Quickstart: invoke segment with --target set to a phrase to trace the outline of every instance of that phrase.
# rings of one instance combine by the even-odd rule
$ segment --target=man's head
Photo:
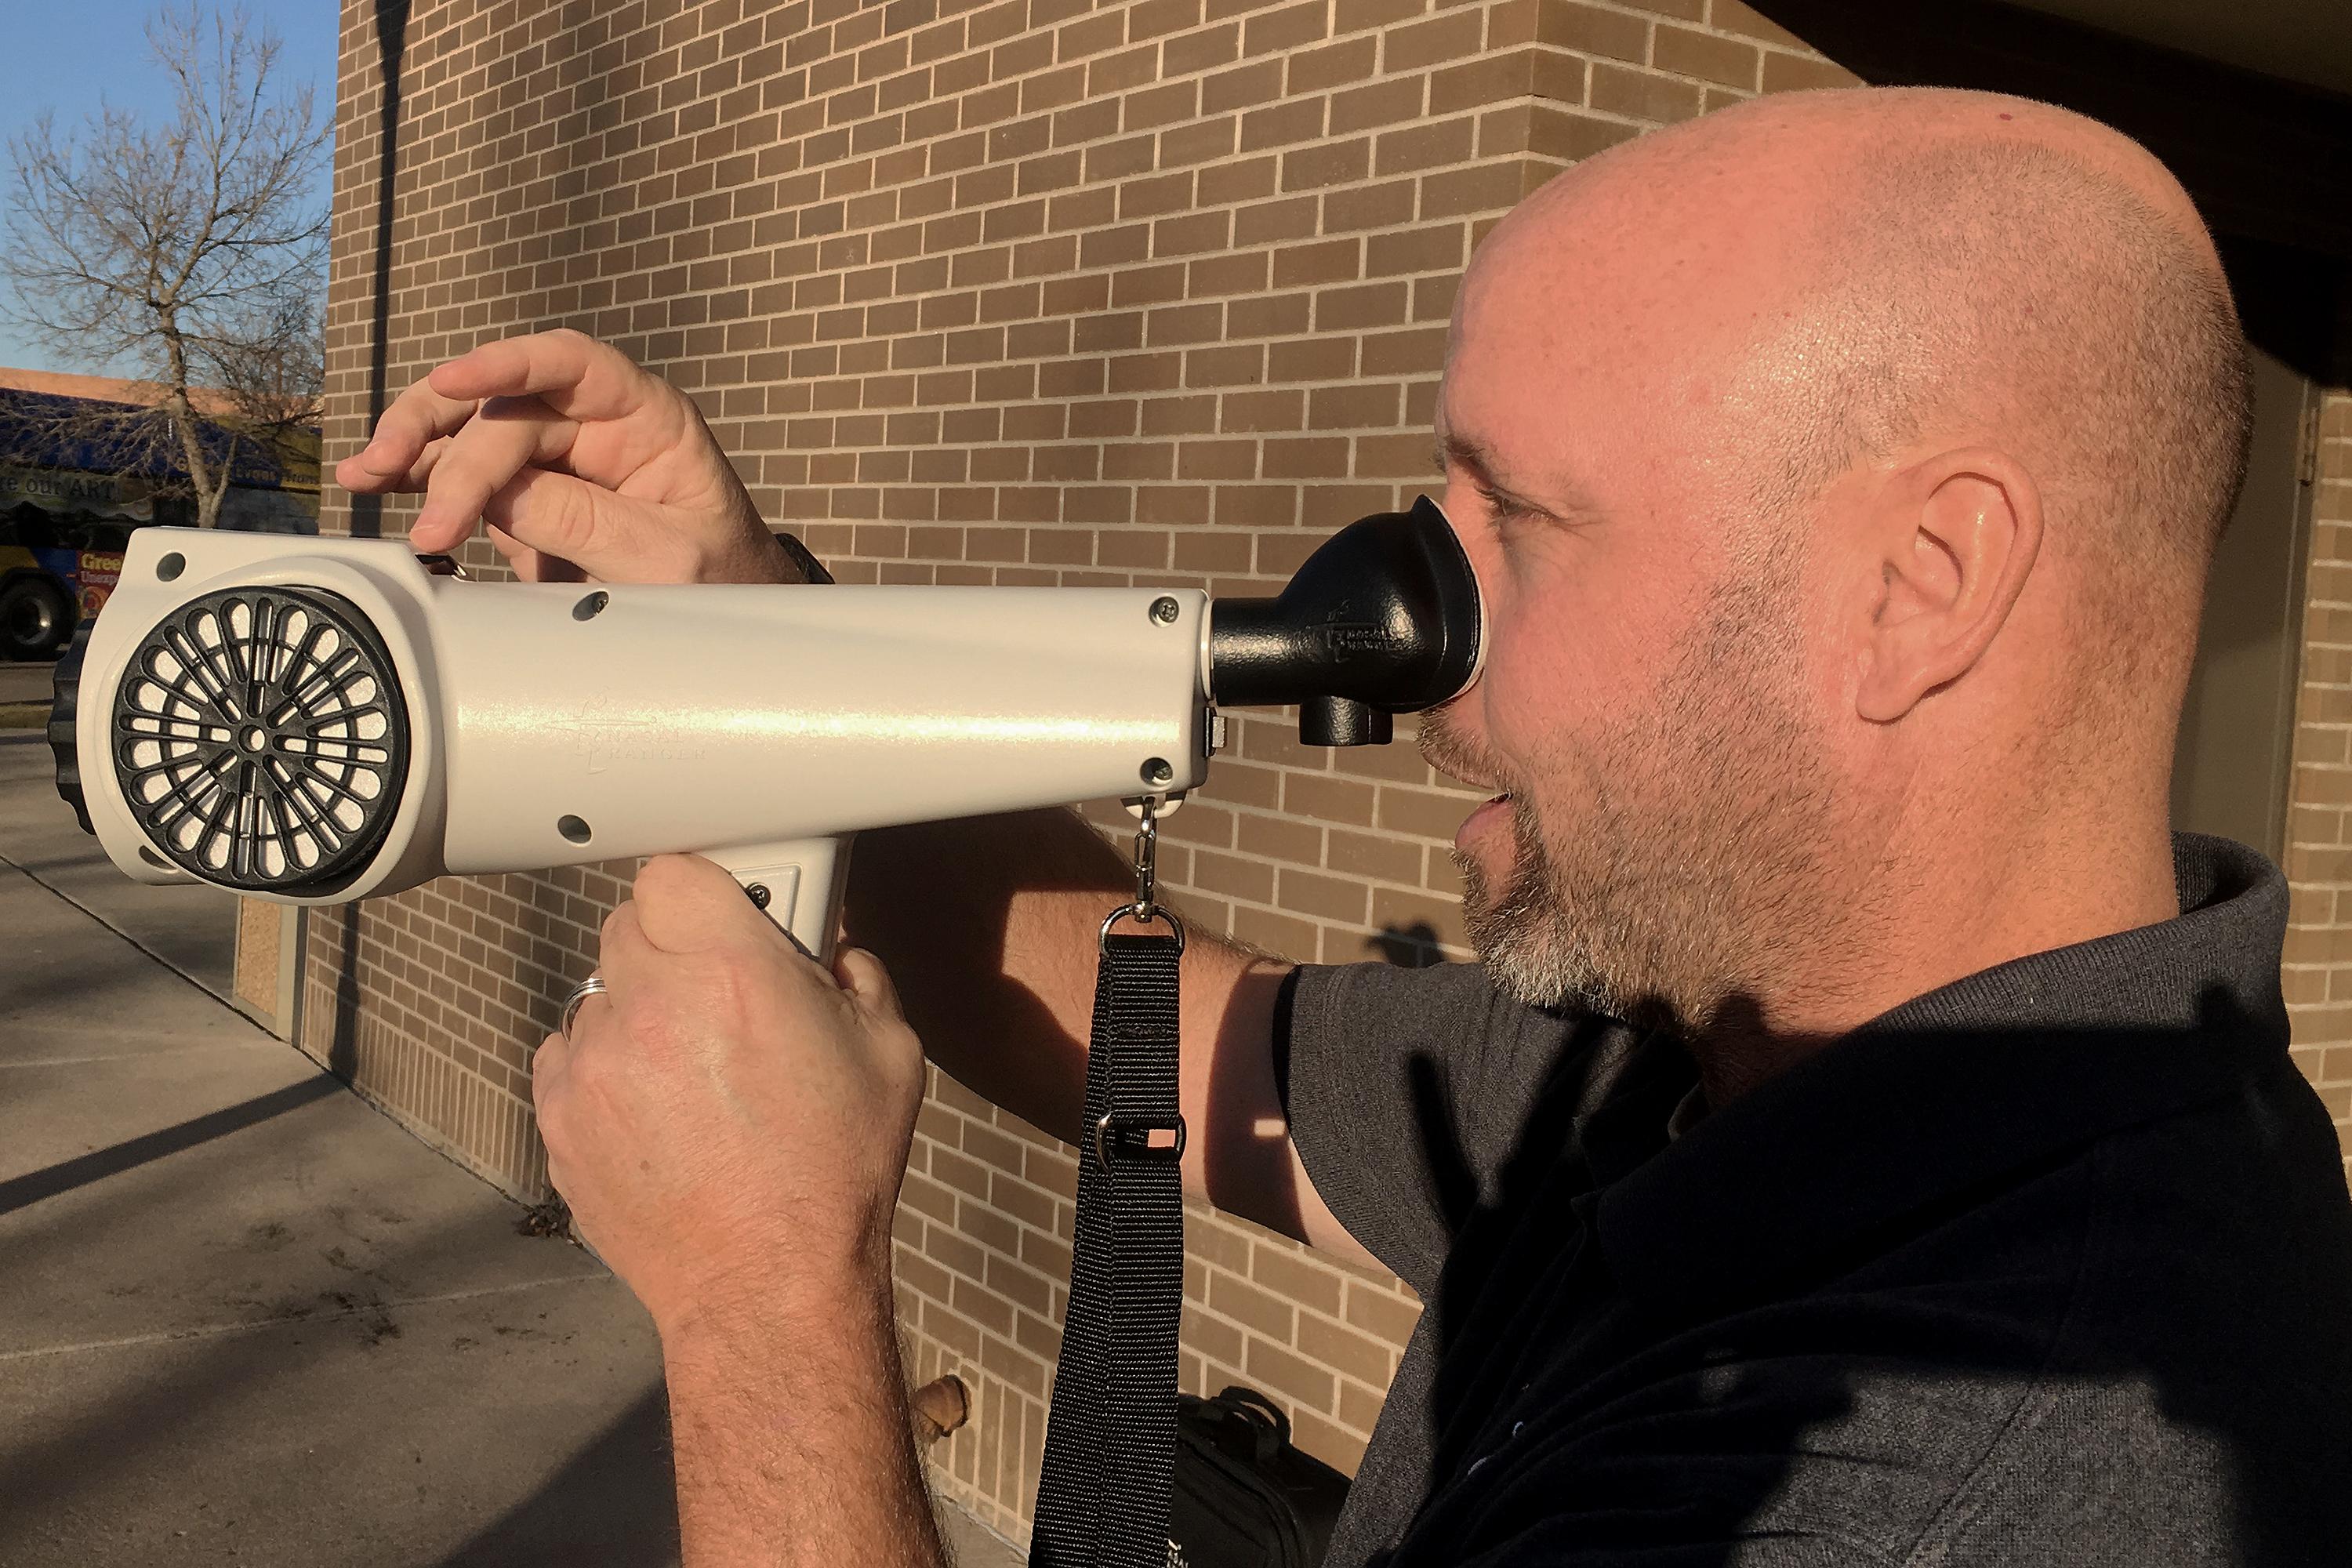
[[[1477,564],[1489,605],[1488,667],[1478,687],[1423,725],[1424,748],[1444,770],[1508,794],[1474,816],[1458,838],[1472,933],[1488,964],[1518,993],[1704,1029],[1733,997],[1833,1000],[1889,923],[1987,896],[2025,856],[2052,869],[2100,847],[2084,822],[2160,819],[2210,548],[2236,491],[2248,418],[2243,347],[2213,250],[2186,196],[2152,157],[2106,128],[2047,106],[1978,93],[1869,89],[1764,100],[1631,143],[1555,179],[1491,235],[1464,283],[1440,408],[1448,510]]]

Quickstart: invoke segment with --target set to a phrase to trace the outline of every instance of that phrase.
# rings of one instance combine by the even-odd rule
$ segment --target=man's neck
[[[1689,1043],[1708,1102],[1717,1108],[1896,1005],[2003,963],[2170,920],[2179,915],[2168,831],[2158,823],[2125,835],[2110,823],[2101,832],[2045,836],[2040,847],[2012,844],[1997,856],[1892,857],[1870,873],[1872,887],[1847,906],[1855,918],[1826,923],[1761,994],[1738,995]]]

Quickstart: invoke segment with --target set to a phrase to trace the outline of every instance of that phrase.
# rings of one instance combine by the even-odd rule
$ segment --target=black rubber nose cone
[[[73,808],[82,831],[94,834],[94,827],[89,815],[79,772],[76,730],[79,677],[93,621],[83,620],[54,668],[53,700],[46,733],[54,755],[58,793]]]

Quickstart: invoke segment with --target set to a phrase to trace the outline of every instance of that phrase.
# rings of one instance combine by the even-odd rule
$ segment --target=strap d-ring
[[[1155,921],[1162,921],[1168,926],[1181,955],[1184,948],[1186,937],[1184,925],[1173,911],[1157,904],[1141,911],[1129,905],[1121,905],[1111,911],[1102,922],[1098,934],[1098,951],[1107,952],[1108,939],[1114,926],[1122,919],[1132,919],[1139,925],[1148,925]]]
[[[1091,1147],[1098,1166],[1107,1171],[1112,1168],[1115,1150],[1119,1156],[1148,1163],[1180,1163],[1188,1143],[1188,1126],[1181,1113],[1165,1122],[1148,1118],[1124,1117],[1108,1112],[1097,1121],[1092,1130]],[[1170,1134],[1171,1142],[1155,1145],[1148,1141],[1154,1132]]]

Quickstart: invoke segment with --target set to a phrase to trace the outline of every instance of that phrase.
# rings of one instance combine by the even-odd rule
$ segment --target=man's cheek
[[[1578,707],[1591,698],[1595,670],[1590,660],[1577,656],[1547,627],[1526,631],[1507,623],[1497,628],[1488,642],[1487,659],[1475,691],[1479,697],[1486,737],[1496,751],[1522,757],[1543,734],[1561,727]]]

